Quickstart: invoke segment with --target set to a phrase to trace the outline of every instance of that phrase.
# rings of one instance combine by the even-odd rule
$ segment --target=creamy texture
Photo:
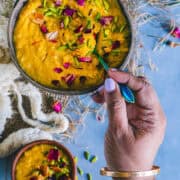
[[[76,0],[62,0],[61,5],[59,6],[55,5],[53,0],[48,0],[44,2],[41,0],[29,0],[20,13],[14,32],[14,40],[18,62],[27,75],[42,85],[56,89],[75,90],[81,90],[96,86],[100,84],[104,81],[105,73],[97,58],[93,53],[93,49],[97,48],[98,53],[102,56],[111,67],[119,67],[122,63],[128,52],[129,48],[129,36],[130,38],[129,27],[127,21],[116,0],[86,0],[83,6],[79,5]],[[106,25],[102,25],[102,21],[103,17],[109,17],[112,16],[113,20]],[[68,8],[75,10],[72,16],[66,15],[64,10]],[[89,61],[90,62],[81,62],[82,58]],[[113,44],[118,46],[114,49]],[[96,45],[96,39],[98,43]]]
[[[53,174],[58,174],[52,170],[58,165],[55,165],[55,161],[51,161],[47,160],[48,152],[56,146],[45,144],[40,144],[42,145],[37,145],[26,151],[24,153],[18,162],[16,168],[16,180],[35,180],[35,178],[38,180],[45,180],[49,177],[53,176]],[[63,158],[64,162],[69,166],[69,160],[66,154],[64,154],[59,148],[60,154],[60,158]],[[61,172],[67,174],[71,171],[70,168],[64,167],[62,169],[61,167]],[[47,174],[43,173],[45,166],[47,170],[48,169],[46,173]],[[41,167],[44,166],[43,168]],[[67,179],[70,180],[72,179]]]

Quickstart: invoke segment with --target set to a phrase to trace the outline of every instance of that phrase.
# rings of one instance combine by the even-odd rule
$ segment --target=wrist
[[[155,177],[153,176],[149,176],[151,177],[141,177],[127,178],[113,178],[113,180],[155,180]]]

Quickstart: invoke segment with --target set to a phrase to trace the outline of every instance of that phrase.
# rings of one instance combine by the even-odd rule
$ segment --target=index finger
[[[145,81],[142,79],[134,76],[128,73],[114,70],[109,70],[108,73],[108,75],[112,78],[117,82],[123,84],[125,84],[134,91],[136,92],[139,91],[144,88],[145,84]]]

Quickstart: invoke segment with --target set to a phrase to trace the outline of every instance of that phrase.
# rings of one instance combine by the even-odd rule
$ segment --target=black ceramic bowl
[[[8,34],[8,41],[11,57],[17,68],[20,72],[23,77],[34,85],[38,88],[49,94],[62,95],[79,95],[88,93],[92,93],[93,91],[97,90],[99,86],[96,86],[88,89],[78,90],[58,90],[51,88],[45,86],[35,81],[29,76],[24,71],[20,66],[17,59],[16,54],[15,48],[13,40],[13,35],[15,26],[20,12],[23,7],[27,2],[29,0],[20,0],[16,5],[12,13],[9,21]],[[120,68],[122,70],[124,70],[128,64],[130,60],[134,45],[134,35],[133,24],[127,11],[121,0],[118,0],[120,8],[121,8],[127,20],[128,25],[129,23],[130,33],[131,31],[130,37],[131,35],[130,40],[129,51]]]

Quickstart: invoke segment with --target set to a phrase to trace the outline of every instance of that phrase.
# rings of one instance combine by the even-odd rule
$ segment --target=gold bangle
[[[121,177],[119,178],[124,178],[139,177],[155,176],[158,175],[160,172],[160,167],[156,166],[153,166],[151,170],[145,171],[112,171],[108,170],[108,168],[107,167],[103,168],[100,170],[100,174],[103,176],[108,176],[116,178]]]

